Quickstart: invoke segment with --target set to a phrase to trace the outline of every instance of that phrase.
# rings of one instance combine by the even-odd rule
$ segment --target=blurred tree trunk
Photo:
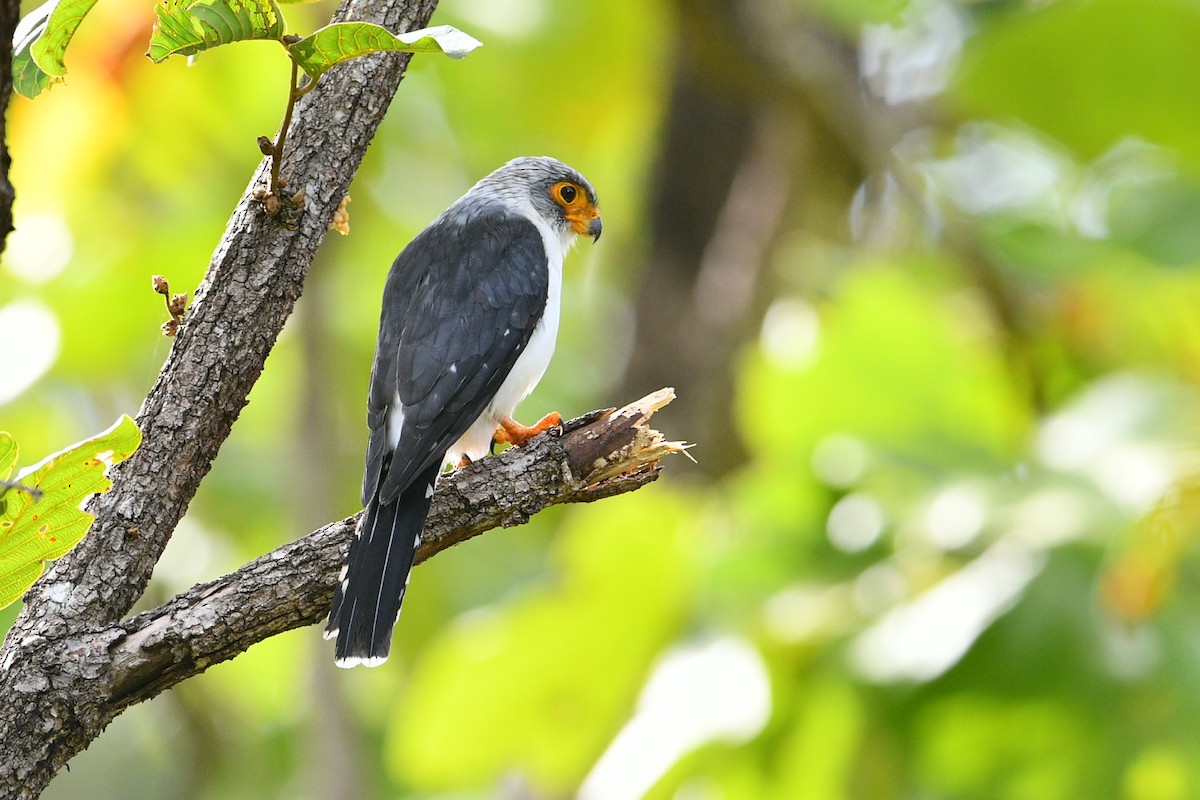
[[[833,86],[857,96],[855,47],[809,20],[798,20],[792,7],[775,0],[675,0],[679,34],[667,113],[647,199],[651,236],[636,315],[636,336],[625,389],[634,393],[666,383],[677,388],[679,400],[669,411],[674,425],[702,444],[695,455],[710,478],[736,467],[746,458],[732,423],[735,359],[740,349],[754,337],[775,292],[768,263],[785,221],[821,233],[846,229],[845,214],[863,175],[862,156],[846,133],[860,123],[856,116],[831,120],[828,107],[813,98]],[[807,48],[804,58],[820,58],[818,73],[830,85],[811,85],[786,69],[800,47]],[[854,105],[840,96],[838,106]]]
[[[330,478],[330,466],[338,452],[336,416],[326,384],[336,372],[330,326],[329,270],[320,268],[320,255],[308,279],[304,298],[298,309],[299,336],[302,356],[301,382],[298,387],[299,411],[294,417],[296,457],[292,459],[294,485],[298,487],[291,520],[296,529],[309,530],[322,525],[339,503]],[[363,767],[362,736],[353,723],[346,702],[343,682],[337,680],[327,641],[319,637],[311,637],[311,688],[315,713],[306,735],[308,752],[297,772],[306,793],[327,800],[354,800],[372,795],[371,787],[363,787],[362,777],[371,773]]]

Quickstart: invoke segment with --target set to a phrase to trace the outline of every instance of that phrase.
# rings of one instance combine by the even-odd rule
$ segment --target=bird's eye
[[[577,189],[573,186],[569,184],[565,184],[559,187],[559,196],[564,203],[567,204],[574,202],[577,196]]]

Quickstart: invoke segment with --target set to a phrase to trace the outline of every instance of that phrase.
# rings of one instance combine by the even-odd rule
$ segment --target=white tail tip
[[[371,668],[377,667],[385,663],[388,657],[384,656],[378,656],[364,657],[351,656],[339,659],[335,659],[335,665],[340,668],[344,669],[348,669],[360,666]]]

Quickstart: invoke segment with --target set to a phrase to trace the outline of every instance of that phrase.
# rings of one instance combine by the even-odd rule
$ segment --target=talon
[[[559,427],[562,423],[562,416],[557,412],[551,412],[533,426],[525,426],[508,417],[502,418],[493,438],[494,443],[506,443],[515,446],[522,446],[535,436],[553,427]]]
[[[462,469],[468,466],[473,462],[468,456],[464,455],[460,458],[460,460],[456,468],[457,469]]]

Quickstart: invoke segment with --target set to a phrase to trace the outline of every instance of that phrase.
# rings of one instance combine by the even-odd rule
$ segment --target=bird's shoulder
[[[406,273],[411,265],[452,267],[464,265],[478,265],[481,259],[498,258],[507,250],[522,244],[533,244],[544,250],[543,235],[531,211],[497,203],[461,203],[453,206],[436,219],[410,242],[397,257],[396,264]]]

